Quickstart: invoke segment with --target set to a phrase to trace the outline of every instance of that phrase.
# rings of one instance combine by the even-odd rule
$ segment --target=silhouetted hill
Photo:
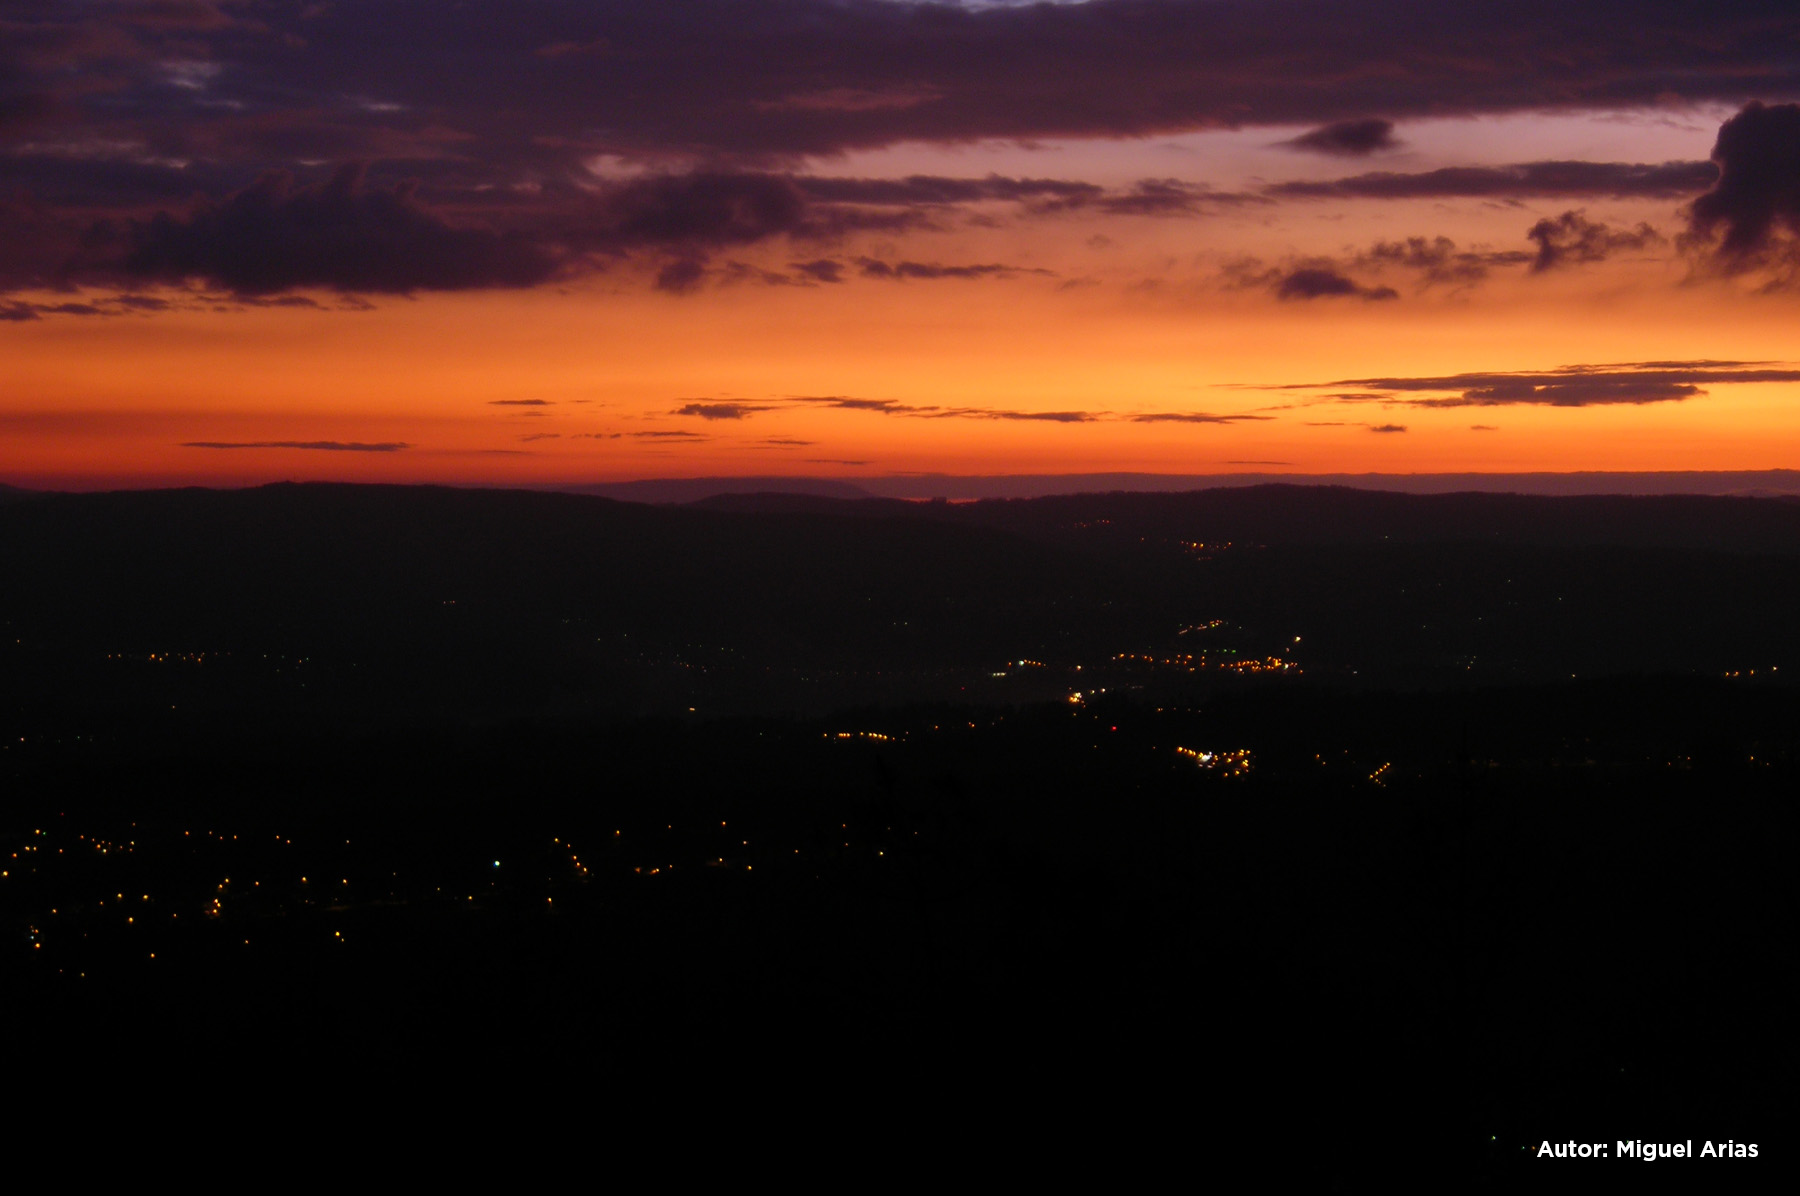
[[[561,493],[285,484],[250,490],[28,496],[0,506],[0,959],[26,1083],[150,1052],[148,1074],[228,1060],[391,1058],[395,1075],[434,1065],[466,1088],[470,1057],[636,1091],[642,1080],[867,1072],[904,1102],[972,1069],[1088,1104],[1087,1075],[1144,1077],[1124,1087],[1162,1103],[1169,1075],[1224,1093],[1269,1135],[1306,1123],[1308,1151],[1354,1162],[1442,1150],[1504,1162],[1577,1123],[1596,1136],[1773,1140],[1791,1061],[1786,882],[1800,744],[1800,637],[1793,506],[1748,500],[1430,498],[1299,488],[937,505],[758,494],[659,507]]]
[[[1595,495],[1561,497],[1495,493],[1405,494],[1343,487],[1275,484],[1174,493],[1118,492],[956,503],[906,504],[883,499],[837,500],[770,494],[742,494],[708,500],[704,506],[736,510],[806,510],[887,517],[910,508],[914,515],[1007,529],[1041,539],[1114,543],[1154,537],[1271,545],[1361,545],[1462,542],[1548,546],[1602,546],[1695,549],[1787,554],[1800,553],[1800,504],[1789,499],[1684,495],[1640,496]]]
[[[19,667],[69,693],[130,693],[124,674],[153,663],[170,677],[204,656],[212,674],[278,667],[291,700],[329,707],[520,710],[788,710],[930,698],[1014,702],[1122,685],[1178,697],[1277,673],[1358,685],[1447,685],[1666,671],[1767,676],[1800,672],[1800,634],[1787,610],[1800,585],[1800,507],[1784,501],[1716,498],[1544,498],[1480,494],[1417,496],[1283,486],[1177,494],[1114,494],[956,504],[773,495],[726,496],[693,506],[656,506],[557,493],[379,486],[279,485],[241,491],[184,490],[32,496],[0,507],[0,611]]]
[[[0,580],[0,612],[19,647],[94,658],[213,655],[215,662],[287,658],[321,671],[351,666],[406,680],[410,700],[471,691],[501,703],[559,693],[567,684],[598,702],[686,707],[689,678],[720,677],[754,687],[765,671],[919,669],[976,663],[1014,632],[1052,638],[1102,597],[1065,555],[1001,530],[900,519],[873,522],[831,514],[753,515],[688,510],[561,494],[428,488],[280,485],[242,491],[189,490],[54,496],[8,505],[0,516],[0,550],[14,566]]]
[[[907,518],[930,512],[941,504],[924,504],[897,499],[860,496],[847,497],[802,492],[745,490],[712,495],[685,504],[694,509],[748,513],[791,513],[824,514],[865,518],[874,517]]]
[[[568,487],[569,491],[628,501],[655,503],[683,503],[699,501],[724,494],[761,493],[804,494],[845,499],[870,497],[869,492],[852,482],[842,480],[798,477],[770,477],[702,478],[651,479]]]
[[[1594,471],[1511,473],[1306,474],[1269,471],[1186,475],[1138,472],[980,475],[928,473],[829,479],[787,476],[743,478],[675,478],[554,487],[574,492],[660,502],[696,501],[719,495],[749,493],[800,493],[916,500],[1026,499],[1053,496],[1102,494],[1117,491],[1170,493],[1276,484],[1344,488],[1424,495],[1477,492],[1556,496],[1593,495],[1719,495],[1800,497],[1800,470],[1776,469],[1753,471]]]

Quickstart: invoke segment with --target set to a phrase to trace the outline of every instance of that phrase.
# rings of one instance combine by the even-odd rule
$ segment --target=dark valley
[[[674,507],[532,492],[292,485],[249,490],[10,496],[0,507],[0,783],[0,939],[20,1057],[86,1049],[194,1059],[257,1048],[431,1069],[451,1058],[516,1069],[568,1059],[618,1072],[829,1069],[843,1081],[971,1068],[1017,1099],[1049,1100],[1064,1085],[1142,1086],[1173,1073],[1317,1115],[1326,1168],[1348,1172],[1377,1109],[1414,1108],[1495,1177],[1543,1127],[1579,1115],[1621,1137],[1769,1138],[1770,1098],[1791,1066],[1788,869],[1800,748],[1799,503],[1777,499],[1410,495],[1295,486],[948,504],[740,494]]]

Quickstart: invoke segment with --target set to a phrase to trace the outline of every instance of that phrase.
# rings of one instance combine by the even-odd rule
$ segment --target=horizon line
[[[660,476],[598,481],[508,482],[466,481],[367,482],[291,478],[227,485],[187,482],[133,486],[104,481],[69,488],[21,486],[0,482],[0,488],[18,495],[122,492],[178,489],[245,490],[282,484],[379,485],[574,493],[651,502],[684,502],[731,494],[787,494],[820,498],[966,501],[1119,492],[1174,492],[1280,484],[1428,493],[1480,492],[1561,495],[1800,496],[1800,469],[1780,467],[1758,470],[1646,470],[1342,472],[1252,471],[1225,473],[1168,473],[1144,471],[1101,471],[1058,473],[962,474],[917,471],[868,476],[759,474]]]

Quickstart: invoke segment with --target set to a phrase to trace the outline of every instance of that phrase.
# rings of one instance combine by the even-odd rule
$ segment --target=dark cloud
[[[887,280],[975,279],[1008,275],[1021,272],[1020,268],[999,264],[945,265],[907,261],[892,263],[878,259],[863,257],[855,260],[863,277]],[[1029,271],[1033,273],[1048,273],[1045,271]]]
[[[134,279],[178,283],[195,279],[241,294],[258,295],[304,286],[382,294],[534,284],[548,279],[558,268],[554,256],[528,241],[483,229],[452,227],[416,203],[407,190],[365,189],[360,168],[350,165],[319,185],[297,186],[286,172],[271,173],[222,201],[199,200],[185,217],[162,212],[147,220],[128,221],[121,230],[99,225],[88,241],[98,269]]]
[[[16,90],[6,87],[6,81],[0,77],[0,137],[24,134],[52,121],[59,115],[62,107],[55,96],[46,92]]]
[[[1442,285],[1465,287],[1479,283],[1495,268],[1523,265],[1534,260],[1532,253],[1459,247],[1451,238],[1414,236],[1399,240],[1378,242],[1363,251],[1337,258],[1318,256],[1291,258],[1275,265],[1250,256],[1225,263],[1218,278],[1229,289],[1263,289],[1283,300],[1309,300],[1327,298],[1358,298],[1371,301],[1396,300],[1400,293],[1391,286],[1361,281],[1358,275],[1382,275],[1398,269],[1415,273],[1421,288]]]
[[[1156,180],[1139,180],[1128,193],[1104,197],[1100,202],[1101,209],[1110,214],[1145,216],[1185,215],[1195,212],[1205,191],[1172,179]]]
[[[19,322],[36,320],[48,315],[77,316],[120,316],[133,313],[156,312],[166,310],[174,306],[170,301],[155,297],[130,294],[123,294],[84,300],[47,303],[20,300],[0,301],[0,321]]]
[[[1570,161],[1549,161],[1494,167],[1454,167],[1416,173],[1375,172],[1335,180],[1282,182],[1265,188],[1263,195],[1278,199],[1371,199],[1470,198],[1505,199],[1580,197],[1668,199],[1689,197],[1710,187],[1718,176],[1718,169],[1708,162],[1672,162],[1656,165]]]
[[[597,203],[587,235],[604,248],[627,249],[646,246],[719,247],[748,244],[800,228],[808,216],[808,200],[792,178],[777,174],[707,172],[678,175],[660,175],[631,180],[606,193]]]
[[[706,273],[706,266],[702,259],[690,256],[677,259],[664,265],[656,275],[655,288],[673,294],[686,294],[698,289]]]
[[[666,430],[651,430],[626,433],[624,434],[635,438],[652,439],[683,440],[702,440],[710,438],[699,433],[688,431]]]
[[[561,438],[562,434],[553,432],[547,432],[524,435],[519,438],[522,442],[531,442],[549,439]]]
[[[941,413],[941,417],[961,417],[1012,421],[1070,423],[1094,422],[1098,417],[1091,413],[1076,411],[1028,412],[969,408],[952,410]]]
[[[154,28],[200,31],[220,29],[232,25],[233,21],[214,5],[198,0],[133,0],[120,6],[120,16],[126,23]]]
[[[1372,425],[1368,426],[1370,431],[1376,433],[1403,433],[1408,430],[1406,426],[1389,423],[1390,424]]]
[[[786,401],[798,405],[810,405],[842,410],[863,411],[886,415],[928,419],[967,419],[1034,422],[1075,423],[1094,422],[1104,417],[1095,413],[1076,411],[1033,412],[979,407],[948,408],[936,405],[912,405],[884,399],[870,399],[841,396],[789,396]]]
[[[1499,430],[1497,426],[1493,425],[1479,424],[1470,425],[1469,430],[1474,431],[1495,431]]]
[[[1571,210],[1553,219],[1540,219],[1525,235],[1539,246],[1531,268],[1537,274],[1561,265],[1602,261],[1616,252],[1638,250],[1663,241],[1662,236],[1649,224],[1641,223],[1633,229],[1616,228],[1588,219],[1583,211]]]
[[[1791,51],[1800,16],[1778,0],[1723,0],[1704,6],[1600,0],[1467,0],[1450,8],[1406,0],[1371,0],[1347,20],[1341,0],[1271,0],[1256,4],[1153,0],[1089,0],[1088,4],[959,6],[854,0],[691,0],[675,6],[624,0],[472,0],[434,10],[427,35],[408,0],[369,0],[312,7],[299,0],[227,6],[170,3],[156,20],[81,0],[42,0],[9,26],[2,58],[15,65],[8,95],[76,108],[86,120],[133,129],[182,123],[174,142],[201,143],[221,125],[289,116],[312,135],[428,144],[433,127],[452,132],[465,156],[520,170],[591,152],[770,159],[911,141],[1145,135],[1176,130],[1255,125],[1342,125],[1378,112],[1389,118],[1743,99],[1800,92],[1800,70]],[[175,74],[169,63],[216,64],[216,74]],[[81,84],[104,65],[108,88],[84,91]]]
[[[237,305],[244,307],[275,308],[296,308],[324,310],[323,305],[308,297],[295,295],[285,295],[272,297],[252,296],[234,296]],[[353,296],[336,305],[336,310],[371,310],[370,305],[355,301]]]
[[[1470,387],[1457,397],[1419,400],[1418,405],[1436,407],[1487,406],[1529,404],[1570,407],[1615,404],[1641,404],[1688,399],[1706,393],[1700,386],[1690,383],[1631,376],[1541,380],[1517,379]]]
[[[681,295],[698,289],[708,275],[708,260],[716,251],[786,237],[798,240],[832,240],[857,231],[900,231],[929,223],[915,208],[818,202],[802,184],[815,181],[796,176],[756,172],[698,171],[686,174],[661,174],[629,180],[581,204],[562,218],[561,238],[589,252],[615,256],[649,250],[666,256],[654,282],[658,289]],[[832,274],[838,263],[823,259],[796,268],[799,278],[739,262],[730,263],[719,272],[719,282],[758,282],[771,285],[840,280]]]
[[[1386,402],[1433,408],[1531,405],[1565,407],[1680,401],[1704,395],[1708,385],[1800,382],[1800,369],[1752,362],[1676,361],[1574,366],[1545,372],[1475,373],[1431,377],[1351,379],[1313,385],[1297,385],[1284,388],[1328,391],[1320,399],[1342,402]],[[1329,389],[1346,386],[1366,388],[1356,392],[1334,392]]]
[[[804,447],[815,446],[818,442],[808,440],[786,437],[772,437],[764,439],[761,443],[772,446],[781,447]]]
[[[1092,183],[1057,179],[1011,178],[994,174],[981,179],[916,175],[898,179],[845,178],[821,176],[798,176],[794,182],[808,198],[827,202],[903,206],[922,204],[946,205],[998,200],[1015,201],[1047,198],[1066,201],[1099,199],[1105,189]]]
[[[1532,260],[1532,255],[1524,252],[1502,252],[1463,250],[1450,238],[1439,236],[1433,238],[1413,237],[1391,242],[1378,242],[1357,259],[1359,265],[1381,267],[1391,266],[1418,271],[1426,284],[1471,285],[1484,279],[1492,267],[1524,264]]]
[[[1134,216],[1159,217],[1195,215],[1211,207],[1240,205],[1246,203],[1266,202],[1259,197],[1233,193],[1215,192],[1206,187],[1173,179],[1141,179],[1126,191],[1107,194],[1093,201],[1091,205],[1108,214]]]
[[[1272,420],[1273,416],[1244,414],[1225,415],[1185,412],[1158,412],[1129,416],[1130,422],[1145,423],[1160,423],[1225,424],[1243,421],[1259,421]]]
[[[902,180],[826,179],[752,171],[705,170],[650,174],[584,190],[568,189],[530,203],[499,203],[465,190],[435,208],[420,197],[431,188],[413,179],[371,187],[363,165],[348,165],[323,180],[302,184],[287,170],[271,171],[246,188],[147,216],[103,217],[86,225],[57,224],[48,208],[0,202],[0,230],[14,233],[10,242],[0,241],[0,285],[196,280],[232,291],[240,302],[308,286],[372,293],[528,285],[602,268],[610,261],[635,254],[651,261],[655,287],[673,294],[691,293],[707,282],[785,285],[842,282],[846,266],[834,258],[802,260],[786,273],[734,260],[714,270],[711,258],[720,251],[775,240],[829,242],[860,231],[898,232],[931,225],[926,209],[989,198],[1074,200],[1102,193],[1101,187],[1055,180],[916,177]],[[974,277],[1015,272],[1013,266],[865,263],[865,274],[890,278]],[[195,194],[191,182],[177,178],[165,188],[115,180],[113,189],[156,204]]]
[[[144,146],[32,143],[7,155],[5,173],[9,184],[21,188],[40,202],[59,208],[134,210],[147,203],[170,204],[185,202],[196,194],[223,196],[254,179],[221,163],[158,159]]]
[[[331,7],[304,21],[282,0],[258,6],[258,26],[205,16],[238,11],[171,0],[154,20],[125,23],[57,2],[0,54],[0,111],[60,111],[57,136],[0,132],[9,179],[30,202],[0,199],[0,288],[200,281],[244,300],[309,287],[368,294],[535,285],[637,255],[660,290],[685,295],[710,282],[831,283],[846,277],[837,257],[804,258],[784,272],[741,262],[714,265],[720,251],[784,238],[825,248],[851,233],[951,227],[957,205],[1018,204],[1020,212],[1179,217],[1271,199],[1369,197],[1692,196],[1715,181],[1713,164],[1534,163],[1279,184],[1255,194],[1223,193],[1182,179],[1144,179],[1119,190],[1069,178],[916,176],[892,179],[786,174],[800,154],[904,140],[965,140],[972,136],[1117,135],[1299,120],[1328,122],[1297,141],[1351,150],[1392,140],[1389,122],[1336,111],[1335,70],[1350,93],[1372,85],[1361,62],[1310,73],[1304,88],[1244,81],[1294,79],[1292,58],[1312,29],[1311,54],[1332,58],[1346,40],[1320,0],[1278,2],[1283,29],[1302,39],[1282,50],[1280,71],[1254,72],[1272,16],[1210,5],[1204,38],[1189,7],[1166,0],[1092,0],[1080,6],[962,10],[863,0],[701,0],[681,18],[606,1],[541,0],[508,9],[506,23],[483,22],[491,0],[476,0],[440,17],[429,40],[413,36],[394,0]],[[1018,72],[1012,55],[972,69],[963,39],[1038,55],[1060,36],[1073,56],[1045,76]],[[888,279],[978,277],[1017,269],[992,263],[950,265],[881,258],[866,273]],[[1229,59],[1229,98],[1190,61],[1176,69],[1171,46],[1200,39],[1203,62],[1232,31],[1246,40]],[[867,38],[877,76],[904,61],[921,76],[843,79],[857,37]],[[1370,105],[1386,112],[1447,111],[1443,94]],[[1428,55],[1411,84],[1389,57],[1388,83],[1402,90],[1444,68]],[[71,89],[71,69],[113,70],[105,88]],[[1153,58],[1117,75],[1097,45]],[[1732,41],[1728,15],[1708,22],[1709,53]],[[1552,99],[1510,101],[1501,108],[1575,103],[1565,78]],[[609,179],[589,168],[604,158],[647,173]],[[1524,54],[1489,75],[1530,74],[1543,64]],[[1542,36],[1495,11],[1489,15],[1512,38]],[[827,26],[853,39],[828,49],[817,39]],[[294,174],[352,160],[326,180]],[[1116,82],[1114,89],[1070,85],[1083,74]],[[1724,227],[1702,204],[1695,229]],[[1312,294],[1317,278],[1296,280],[1288,295]],[[1636,42],[1620,69],[1644,70]]]
[[[504,399],[488,401],[488,405],[524,407],[542,407],[552,405],[552,401],[539,398],[530,398],[528,399]]]
[[[841,262],[830,259],[818,259],[813,261],[801,263],[794,263],[789,267],[803,277],[818,283],[833,284],[842,283],[844,266]]]
[[[859,230],[899,231],[926,223],[913,206],[876,207],[872,193],[862,204],[820,202],[810,185],[824,181],[781,174],[711,170],[680,174],[658,174],[629,180],[577,204],[560,218],[559,239],[587,252],[614,256],[650,250],[666,257],[655,276],[655,287],[676,295],[695,292],[707,278],[709,257],[718,251],[786,237],[798,240],[831,240]],[[797,277],[738,262],[729,263],[717,274],[719,283],[756,282],[773,285],[841,280],[841,265],[826,258],[796,266]],[[860,185],[868,180],[839,180]]]
[[[1069,187],[1066,192],[1029,203],[1028,210],[1040,214],[1080,211],[1092,211],[1107,215],[1151,217],[1187,217],[1250,204],[1265,204],[1273,202],[1260,194],[1216,191],[1205,185],[1172,178],[1144,178],[1121,190],[1106,190],[1097,186]],[[1103,245],[1110,244],[1104,237],[1096,239]]]
[[[1323,298],[1354,297],[1372,301],[1398,299],[1398,292],[1387,286],[1371,287],[1363,285],[1331,268],[1322,266],[1304,266],[1292,270],[1281,277],[1274,287],[1275,296],[1282,300],[1310,300]]]
[[[735,246],[945,225],[958,205],[1018,204],[1025,210],[1085,209],[1115,215],[1186,216],[1228,203],[1309,197],[1688,198],[1714,185],[1712,164],[1534,163],[1278,184],[1255,196],[1220,195],[1190,182],[1148,179],[1118,191],[1063,178],[833,178],[786,174],[805,158],[902,143],[964,144],[977,139],[1132,138],[1185,130],[1313,125],[1294,147],[1358,154],[1391,144],[1391,120],[1507,112],[1626,108],[1800,95],[1800,12],[1783,0],[1723,0],[1703,7],[1641,0],[1469,0],[1447,8],[1412,0],[1370,0],[1346,20],[1341,0],[1093,0],[1080,4],[921,4],[867,0],[475,0],[434,7],[426,32],[411,0],[93,3],[82,0],[0,3],[0,157],[7,181],[44,208],[35,215],[0,199],[0,287],[199,280],[246,297],[309,287],[370,294],[536,284],[641,253],[667,291],[698,287],[712,255]],[[1792,225],[1779,107],[1750,108],[1722,134],[1715,158],[1733,174],[1693,209],[1691,233],[1731,269],[1754,265]],[[288,174],[349,161],[369,162],[366,186],[291,181]],[[823,283],[843,275],[794,268],[788,276]]]
[[[404,442],[278,441],[248,442],[230,442],[198,441],[194,442],[183,442],[180,447],[215,449],[293,449],[327,451],[388,453],[411,448],[411,444]]]
[[[1283,268],[1271,265],[1259,258],[1246,256],[1230,260],[1224,263],[1219,272],[1219,283],[1229,289],[1235,290],[1254,289],[1272,289],[1279,284],[1285,274]]]
[[[1393,137],[1394,124],[1389,120],[1366,118],[1331,123],[1281,144],[1289,148],[1338,156],[1366,156],[1376,152],[1398,148],[1399,144]]]
[[[1774,264],[1791,271],[1800,261],[1800,105],[1751,103],[1721,126],[1711,156],[1720,169],[1716,186],[1690,204],[1685,244],[1709,257],[1713,264],[1731,274]]]
[[[809,286],[814,285],[810,279],[803,275],[797,277],[778,271],[773,271],[739,261],[729,261],[716,272],[717,284],[727,286],[736,284],[749,283],[767,286]]]
[[[66,261],[71,251],[78,244],[89,221],[81,215],[58,210],[22,188],[15,188],[6,179],[11,164],[0,144],[0,293],[19,288],[59,288],[65,285]]]
[[[690,402],[676,410],[672,414],[698,417],[705,420],[742,420],[765,408],[749,404],[714,402]]]
[[[788,400],[793,403],[816,405],[833,409],[867,411],[885,414],[918,414],[938,411],[942,409],[935,406],[918,406],[900,403],[894,400],[861,398],[845,396],[790,396]]]

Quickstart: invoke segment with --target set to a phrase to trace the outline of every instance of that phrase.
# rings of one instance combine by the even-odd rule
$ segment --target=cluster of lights
[[[1181,653],[1162,656],[1140,653],[1120,653],[1113,656],[1113,661],[1183,668],[1190,672],[1213,668],[1241,673],[1291,672],[1298,673],[1302,671],[1297,664],[1282,657],[1239,658],[1235,650],[1227,648],[1217,650],[1231,659],[1218,660],[1208,653]]]
[[[1248,749],[1239,749],[1221,752],[1192,749],[1178,746],[1176,752],[1194,761],[1200,768],[1213,771],[1222,776],[1232,777],[1246,775],[1251,771],[1252,755]]]
[[[1217,667],[1241,673],[1289,672],[1298,673],[1302,672],[1299,666],[1288,660],[1277,657],[1266,657],[1258,659],[1246,659],[1224,662]]]

